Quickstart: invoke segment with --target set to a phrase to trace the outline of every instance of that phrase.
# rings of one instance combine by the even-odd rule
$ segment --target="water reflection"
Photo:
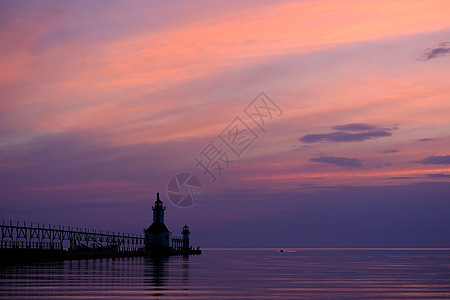
[[[185,290],[188,290],[189,282],[189,255],[183,255],[183,266],[182,270],[183,278],[183,286],[186,287]]]
[[[249,298],[264,299],[285,298],[330,299],[393,298],[400,299],[423,298],[450,298],[450,251],[423,251],[419,252],[403,251],[323,251],[299,250],[282,253],[275,251],[236,250],[232,251],[206,251],[201,256],[143,257],[108,259],[79,260],[18,266],[0,266],[0,299],[60,299],[65,298],[104,299],[146,299],[150,298],[167,299],[203,299],[220,298],[224,299]]]
[[[155,257],[144,257],[143,260],[144,264],[144,268],[143,272],[144,274],[145,286],[148,286],[149,290],[153,291],[153,296],[163,296],[166,289],[165,287],[168,276],[168,268],[169,256],[157,256]]]
[[[189,291],[189,255],[184,256],[149,256],[143,258],[143,268],[144,284],[147,290],[152,292],[151,296],[160,297],[170,294],[173,296],[174,292]]]

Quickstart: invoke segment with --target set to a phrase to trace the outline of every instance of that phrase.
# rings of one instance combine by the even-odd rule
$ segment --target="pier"
[[[39,260],[58,260],[82,258],[135,256],[144,254],[144,237],[140,235],[83,228],[66,226],[3,220],[0,225],[1,230],[0,243],[0,261]]]
[[[186,224],[182,230],[182,237],[172,237],[172,232],[164,223],[164,213],[165,207],[157,194],[157,199],[153,208],[153,222],[148,229],[144,230],[145,236],[127,233],[57,225],[3,220],[0,225],[1,230],[0,243],[0,263],[42,260],[59,260],[93,258],[125,257],[151,255],[184,255],[201,254],[200,247],[192,248],[189,243],[189,229]]]

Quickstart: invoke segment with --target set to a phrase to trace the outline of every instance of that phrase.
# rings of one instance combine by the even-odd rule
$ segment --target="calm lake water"
[[[202,255],[186,257],[98,259],[33,264],[24,266],[0,266],[0,299],[192,299],[360,299],[364,298],[423,299],[450,299],[450,250],[374,250],[336,249],[332,250],[308,249],[287,249],[282,253],[277,249],[205,249]]]

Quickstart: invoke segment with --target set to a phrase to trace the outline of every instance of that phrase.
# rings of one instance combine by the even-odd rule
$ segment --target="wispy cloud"
[[[359,159],[355,158],[336,157],[334,156],[320,156],[322,157],[315,158],[311,158],[310,161],[313,162],[317,162],[333,164],[340,166],[349,167],[361,167],[362,165],[361,161]]]
[[[444,42],[435,47],[426,49],[422,56],[417,59],[424,61],[432,59],[450,54],[450,42]]]
[[[422,138],[418,139],[418,141],[423,142],[427,142],[435,140],[436,139],[430,138]]]
[[[374,125],[365,123],[351,123],[349,124],[333,126],[332,129],[336,130],[345,131],[361,131],[374,130],[378,128]]]
[[[383,137],[391,136],[392,134],[388,131],[379,130],[377,131],[371,131],[359,133],[335,132],[330,133],[326,134],[311,134],[303,136],[300,140],[302,142],[309,143],[313,143],[322,141],[337,142],[352,142],[361,141]]]
[[[379,153],[387,153],[385,154],[390,153],[395,153],[399,151],[395,149],[387,149],[385,150],[379,151]]]
[[[305,143],[312,143],[324,141],[333,142],[354,142],[368,140],[377,138],[390,136],[392,135],[389,128],[380,128],[375,125],[364,123],[349,123],[351,124],[339,125],[334,126],[331,128],[338,131],[329,133],[321,134],[310,134],[303,136],[298,140]]]
[[[427,178],[437,179],[446,178],[450,178],[450,174],[427,174]]]
[[[450,164],[450,155],[445,155],[441,156],[429,156],[419,161],[409,161],[412,163],[431,164]]]

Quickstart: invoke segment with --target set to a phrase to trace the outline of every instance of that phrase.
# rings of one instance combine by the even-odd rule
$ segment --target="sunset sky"
[[[0,218],[139,233],[151,223],[150,207],[159,191],[166,206],[166,223],[177,236],[186,222],[191,228],[193,242],[205,247],[450,247],[450,8],[449,1],[165,1],[106,1],[0,1]],[[195,206],[182,209],[171,204],[166,193],[168,181],[179,172],[193,173],[202,182],[202,196]],[[218,137],[238,117],[257,138],[238,156]],[[214,182],[195,161],[211,141],[232,161]],[[263,92],[280,109],[260,127],[245,112],[245,108]]]

